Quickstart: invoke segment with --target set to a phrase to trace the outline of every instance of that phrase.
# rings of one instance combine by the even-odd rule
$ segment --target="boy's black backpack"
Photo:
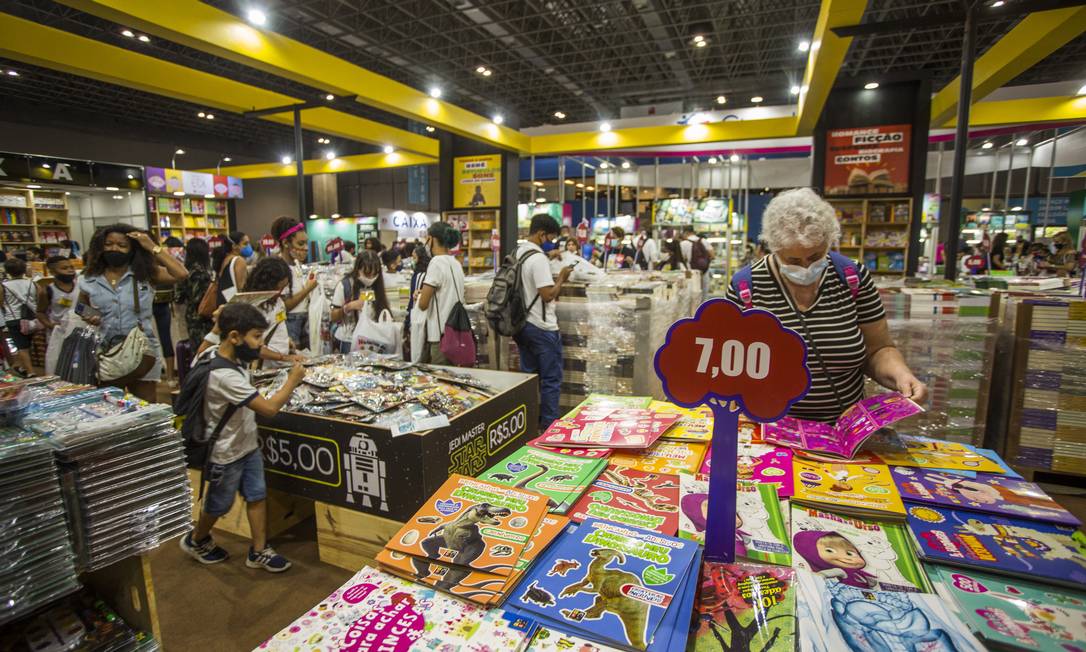
[[[524,304],[524,298],[521,282],[521,270],[525,260],[535,254],[542,254],[534,249],[526,252],[518,258],[511,254],[506,256],[495,277],[486,299],[485,314],[492,327],[501,335],[510,337],[519,333],[524,327],[529,312],[539,298],[538,294],[526,308]]]
[[[211,371],[218,369],[236,369],[236,364],[216,354],[204,356],[196,361],[186,375],[174,404],[174,414],[182,420],[180,428],[184,444],[187,466],[206,470],[209,454],[225,425],[239,407],[230,403],[209,437],[207,433],[207,425],[204,414],[206,391]]]

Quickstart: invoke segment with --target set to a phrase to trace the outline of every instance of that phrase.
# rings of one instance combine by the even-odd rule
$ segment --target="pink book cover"
[[[542,436],[528,442],[527,445],[533,447],[548,451],[570,456],[577,457],[595,459],[608,457],[612,451],[608,448],[575,448],[559,446],[552,446],[542,443]]]
[[[919,405],[896,392],[866,398],[856,403],[842,414],[834,425],[788,417],[764,426],[765,441],[795,448],[817,452],[842,458],[851,459],[866,440],[878,430],[908,417],[924,411]]]
[[[537,442],[547,447],[638,449],[649,447],[665,432],[679,420],[680,414],[659,414],[645,409],[603,409],[583,408],[570,420],[555,420]]]
[[[752,481],[776,484],[779,498],[790,498],[794,492],[792,466],[793,451],[785,447],[766,444],[745,444],[741,443],[738,448],[738,479]]]

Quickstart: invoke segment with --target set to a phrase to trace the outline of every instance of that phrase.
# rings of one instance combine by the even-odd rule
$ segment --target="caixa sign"
[[[428,229],[430,225],[438,220],[440,216],[419,211],[411,212],[400,210],[379,209],[378,214],[380,228],[384,230],[395,230],[401,238],[419,237]]]

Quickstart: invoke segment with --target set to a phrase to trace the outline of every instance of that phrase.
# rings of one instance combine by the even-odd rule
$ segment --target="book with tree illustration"
[[[634,451],[616,451],[609,457],[611,464],[630,467],[648,472],[671,474],[694,473],[700,468],[707,448],[707,444],[696,442],[681,442],[662,440],[646,449]]]
[[[549,426],[540,439],[540,443],[549,446],[574,447],[592,447],[642,449],[654,443],[667,430],[679,420],[679,414],[659,414],[647,409],[617,408],[588,406],[579,409],[571,418],[556,420]]]
[[[386,548],[416,557],[419,564],[418,574],[427,574],[426,559],[461,567],[457,571],[465,574],[471,569],[504,576],[510,575],[540,521],[547,512],[547,498],[541,494],[482,481],[454,473],[420,508],[389,541]]]
[[[993,515],[928,505],[911,504],[908,509],[908,526],[914,540],[917,553],[923,561],[965,567],[1018,577],[1030,576],[1039,581],[1062,585],[1081,590],[1086,589],[1086,535],[1070,526]]]
[[[479,475],[480,479],[521,489],[536,491],[546,496],[550,513],[564,514],[591,484],[607,464],[606,459],[581,458],[569,456],[532,447],[526,446],[518,449],[486,471]]]
[[[561,536],[545,559],[532,566],[509,602],[522,612],[558,624],[559,629],[600,642],[636,650],[644,650],[654,643],[667,614],[674,619],[687,587],[693,589],[692,574],[699,553],[697,543],[664,536],[654,532],[590,518]],[[673,632],[666,632],[668,640]]]
[[[631,468],[611,465],[607,467],[569,512],[570,518],[577,523],[593,517],[621,524],[653,530],[669,536],[676,536],[679,519],[679,476],[646,472]]]
[[[1046,650],[1065,652],[1086,646],[1086,593],[971,570],[957,569],[932,564],[927,569],[939,591],[956,609],[957,614],[968,627],[993,649]]]
[[[776,491],[772,485],[739,481],[737,485],[736,522],[736,554],[741,557],[770,564],[789,565],[791,561],[791,550],[788,534],[788,527]],[[703,544],[708,516],[708,476],[681,475],[680,479],[681,491],[680,503],[679,536]]]
[[[688,652],[728,652],[743,651],[772,652],[791,652],[795,649],[796,609],[796,588],[794,584],[795,571],[790,568],[739,563],[729,564],[706,562],[703,567],[699,598],[696,607],[696,620],[692,629],[693,643],[687,648]]]
[[[919,405],[898,393],[892,392],[863,399],[849,408],[832,424],[786,417],[774,423],[766,424],[763,429],[764,439],[768,442],[817,452],[850,460],[866,440],[882,428],[924,411]]]
[[[929,592],[930,586],[914,555],[907,530],[900,524],[871,521],[858,518],[850,518],[818,509],[792,504],[791,509],[791,521],[793,565],[858,588],[905,592]]]
[[[866,463],[862,464],[817,462],[801,458],[798,454],[793,459],[794,494],[792,498],[794,502],[831,510],[835,512],[864,517],[903,520],[905,509],[887,466],[883,464]]]
[[[980,512],[1045,521],[1074,526],[1081,525],[1080,521],[1046,494],[1038,485],[1027,481],[989,474],[978,474],[973,478],[933,470],[903,467],[891,467],[892,475],[902,497],[907,502],[931,504]]]

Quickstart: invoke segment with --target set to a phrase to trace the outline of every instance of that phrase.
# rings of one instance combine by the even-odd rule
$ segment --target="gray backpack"
[[[496,275],[486,298],[485,314],[492,327],[501,335],[510,337],[519,333],[525,325],[529,312],[539,298],[538,294],[527,307],[525,307],[521,281],[521,271],[523,263],[528,257],[542,252],[533,249],[518,258],[511,254],[506,257]]]

